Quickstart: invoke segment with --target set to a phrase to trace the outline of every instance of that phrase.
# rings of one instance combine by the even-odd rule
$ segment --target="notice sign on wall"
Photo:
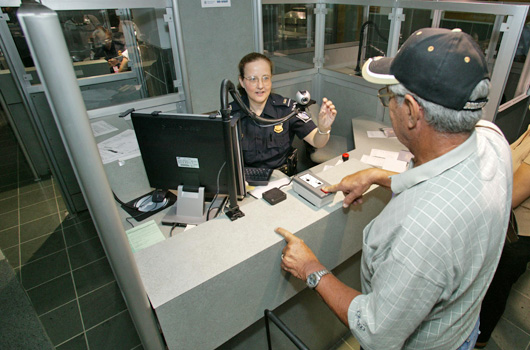
[[[208,7],[230,7],[231,5],[231,0],[201,0],[202,6],[203,8]]]

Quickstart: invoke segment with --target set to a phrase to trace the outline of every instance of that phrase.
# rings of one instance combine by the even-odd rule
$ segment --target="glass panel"
[[[432,13],[430,10],[412,9],[402,9],[405,16],[405,20],[401,26],[401,32],[399,42],[399,46],[413,33],[417,30],[423,28],[432,27]]]
[[[391,8],[374,6],[370,6],[369,11],[369,17],[367,21],[363,22],[363,6],[343,5],[328,5],[328,14],[326,15],[325,60],[324,67],[332,70],[351,75],[360,75],[360,70],[365,59],[369,57],[380,56],[386,55],[388,44],[388,37],[391,23],[388,17],[392,10]],[[362,50],[360,55],[358,49],[361,45]]]
[[[282,5],[263,5],[263,21],[264,53],[274,62],[274,69],[273,74],[276,74],[313,68],[315,27],[314,5],[310,4],[306,5],[280,4]]]
[[[6,61],[5,57],[1,49],[0,50],[0,70],[8,70],[9,68]]]
[[[363,6],[343,5],[327,5],[327,13],[325,21],[326,28],[325,33],[325,47],[324,58],[325,56],[324,68],[347,74],[353,74],[357,62],[358,46],[363,17]]]
[[[530,13],[526,19],[526,23],[521,34],[520,40],[519,40],[515,55],[508,78],[508,80],[501,100],[501,104],[509,101],[517,96],[516,92],[520,79],[527,81],[530,79],[526,76],[522,76],[524,66],[527,59],[530,47]]]
[[[495,19],[495,15],[475,13],[453,12],[444,11],[440,25],[440,27],[450,29],[459,28],[463,31],[471,35],[483,50],[485,52],[488,47],[492,35]]]
[[[389,16],[392,12],[392,8],[386,7],[370,6],[369,17],[369,21],[374,23],[371,25],[367,25],[367,31],[366,44],[363,43],[363,47],[366,51],[365,57],[386,56],[391,23]]]
[[[164,20],[165,9],[127,9],[119,11],[115,10],[75,10],[57,11],[59,20],[74,68],[77,78],[106,76],[103,83],[100,79],[95,79],[93,84],[88,85],[84,83],[81,88],[87,109],[97,108],[178,92],[172,83],[176,78],[167,24]],[[9,16],[8,25],[19,54],[28,74],[32,76],[31,85],[40,84],[29,50],[16,16],[16,8],[2,8]],[[129,72],[123,75],[117,73]]]

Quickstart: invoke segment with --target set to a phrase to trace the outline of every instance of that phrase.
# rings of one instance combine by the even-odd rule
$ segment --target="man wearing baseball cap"
[[[480,120],[489,90],[487,65],[482,52],[470,36],[458,30],[426,28],[413,33],[394,58],[376,58],[368,60],[363,68],[363,77],[373,83],[386,85],[377,94],[383,105],[388,108],[391,121],[397,137],[415,155],[411,167],[401,175],[373,167],[351,175],[324,190],[345,193],[344,206],[362,204],[362,195],[373,183],[391,189],[394,196],[382,212],[364,228],[361,268],[362,293],[342,283],[322,265],[304,242],[283,228],[275,230],[288,241],[283,251],[282,268],[300,279],[306,279],[343,323],[349,327],[364,349],[473,349],[478,333],[480,305],[495,271],[503,244],[511,205],[512,177],[510,147],[496,125]]]

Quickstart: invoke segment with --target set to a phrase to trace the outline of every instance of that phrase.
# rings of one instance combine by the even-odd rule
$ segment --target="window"
[[[56,11],[77,78],[80,79],[80,86],[87,109],[93,109],[179,92],[173,83],[176,79],[175,68],[167,24],[164,20],[165,9],[143,8],[142,9],[78,10],[70,10]],[[40,84],[28,47],[16,16],[16,8],[2,8],[2,12],[7,13],[9,17],[8,26],[27,74],[32,85]]]
[[[263,23],[264,53],[274,62],[274,74],[313,68],[314,64],[313,59],[315,51],[315,24],[314,5],[310,4],[306,5],[295,5],[283,4],[281,5],[263,5]]]

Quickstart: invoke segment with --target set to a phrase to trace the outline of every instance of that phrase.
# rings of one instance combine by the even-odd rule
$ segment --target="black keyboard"
[[[249,185],[254,186],[263,186],[267,185],[274,169],[262,168],[245,167],[245,179]]]

